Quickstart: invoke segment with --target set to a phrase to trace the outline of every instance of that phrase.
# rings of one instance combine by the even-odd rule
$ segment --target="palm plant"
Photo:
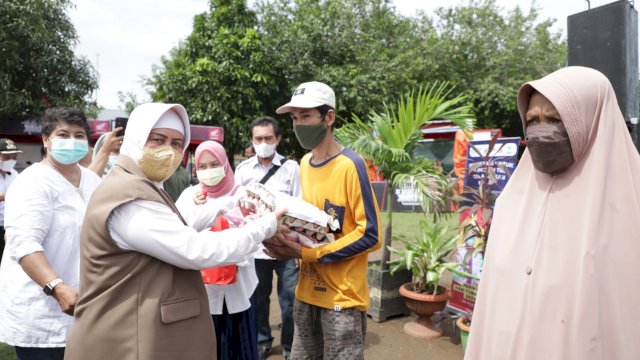
[[[463,264],[456,262],[449,262],[445,259],[458,248],[458,240],[462,235],[454,230],[449,228],[443,222],[432,224],[423,219],[419,224],[423,238],[414,240],[400,239],[404,244],[404,249],[389,247],[390,251],[400,256],[391,261],[391,274],[403,268],[411,270],[413,278],[412,284],[414,292],[426,292],[436,296],[445,291],[438,291],[438,284],[445,270],[449,270],[456,274],[467,277],[474,278],[474,276],[462,270]]]
[[[384,178],[388,186],[386,202],[387,206],[385,215],[386,221],[382,259],[382,270],[388,270],[390,255],[388,247],[391,243],[392,233],[392,220],[393,188],[409,183],[422,196],[423,208],[426,213],[442,205],[446,199],[446,177],[439,168],[435,166],[434,161],[422,158],[414,159],[412,155],[415,148],[422,136],[421,127],[433,120],[444,119],[451,120],[465,130],[468,119],[474,119],[470,106],[463,95],[452,96],[452,88],[446,83],[435,83],[411,92],[400,98],[395,107],[386,106],[382,113],[371,112],[366,122],[354,114],[351,122],[343,126],[335,134],[342,144],[357,152],[377,166],[379,172]]]

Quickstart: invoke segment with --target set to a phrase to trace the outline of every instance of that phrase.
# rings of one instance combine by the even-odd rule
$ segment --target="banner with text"
[[[487,155],[491,140],[470,141],[467,151],[466,171],[463,186],[478,189],[480,182],[487,176],[484,165],[490,165],[495,171],[495,179],[489,180],[489,185],[496,196],[499,194],[507,183],[517,164],[520,138],[499,138],[491,152]],[[479,281],[455,275],[454,274],[451,288],[452,296],[449,302],[449,306],[467,312],[472,312],[474,305]],[[477,277],[481,276],[483,264],[483,253],[468,253],[473,251],[473,238],[467,240],[466,246],[459,247],[456,256],[457,261],[465,264],[470,272]]]

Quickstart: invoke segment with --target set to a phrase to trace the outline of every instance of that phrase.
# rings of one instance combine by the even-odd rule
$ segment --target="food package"
[[[292,230],[285,236],[288,240],[296,242],[306,247],[315,247],[325,245],[334,241],[334,234],[330,232],[337,230],[339,226],[337,220],[333,219],[330,215],[301,199],[278,192],[274,192],[259,183],[252,183],[245,188],[246,194],[243,200],[250,204],[255,210],[256,214],[260,216],[277,210],[286,208],[287,212],[283,219],[283,224],[289,227]]]

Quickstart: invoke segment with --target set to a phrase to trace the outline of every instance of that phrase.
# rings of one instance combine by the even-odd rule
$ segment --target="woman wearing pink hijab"
[[[258,360],[257,333],[254,307],[250,304],[250,298],[258,283],[253,258],[238,264],[235,282],[227,285],[219,285],[205,284],[211,314],[214,322],[217,344],[217,359],[244,360]],[[195,165],[200,183],[184,190],[175,204],[189,225],[199,230],[212,226],[215,218],[223,213],[237,210],[238,200],[234,195],[238,187],[235,183],[233,171],[229,163],[224,146],[214,141],[205,141],[198,146],[195,153]]]
[[[583,67],[567,67],[521,87],[517,100],[528,147],[512,177],[497,201],[465,359],[469,360],[560,359],[634,359],[640,357],[640,315],[633,310],[640,301],[640,273],[637,266],[640,256],[640,157],[631,140],[611,84],[601,72]]]

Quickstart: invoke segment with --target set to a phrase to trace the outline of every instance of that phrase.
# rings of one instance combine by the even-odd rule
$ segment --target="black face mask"
[[[537,124],[529,125],[526,129],[526,141],[532,160],[534,167],[539,171],[550,174],[557,174],[565,170],[574,163],[570,140],[566,129],[562,123],[545,123],[543,124]]]

